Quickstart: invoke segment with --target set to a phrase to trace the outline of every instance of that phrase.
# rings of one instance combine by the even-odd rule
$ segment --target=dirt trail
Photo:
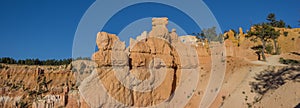
[[[242,68],[238,69],[231,75],[229,80],[223,85],[223,89],[225,89],[229,94],[226,96],[223,104],[222,107],[227,108],[243,108],[248,107],[248,103],[252,103],[255,99],[256,94],[251,92],[251,87],[248,83],[254,81],[253,77],[257,74],[266,69],[267,69],[272,66],[281,67],[281,66],[285,66],[287,65],[280,64],[279,61],[280,55],[274,55],[269,57],[268,57],[266,62],[260,61],[250,61],[246,60],[250,63],[254,65],[255,66],[240,67]]]
[[[273,55],[269,57],[267,57],[267,61],[263,62],[265,61],[249,61],[250,63],[259,65],[263,65],[276,66],[286,66],[288,65],[281,64],[279,61],[279,60],[281,56],[279,55]]]

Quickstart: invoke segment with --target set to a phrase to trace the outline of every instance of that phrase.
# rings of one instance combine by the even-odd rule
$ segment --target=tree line
[[[86,57],[81,57],[74,59],[70,58],[66,59],[58,59],[60,60],[54,59],[43,60],[35,59],[30,59],[16,60],[10,57],[4,57],[0,58],[0,63],[11,64],[27,65],[67,65],[71,63],[73,59],[74,60],[90,60],[90,58]]]

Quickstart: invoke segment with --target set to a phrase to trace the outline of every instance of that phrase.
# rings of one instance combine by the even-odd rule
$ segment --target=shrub
[[[290,65],[295,65],[300,64],[300,61],[289,59],[280,58],[279,61],[280,63]]]
[[[284,34],[283,32],[284,36],[288,36],[288,32],[284,32]]]
[[[272,54],[273,48],[274,47],[270,44],[266,45],[266,51],[268,54]]]
[[[226,98],[226,96],[222,96],[222,97],[223,102]]]

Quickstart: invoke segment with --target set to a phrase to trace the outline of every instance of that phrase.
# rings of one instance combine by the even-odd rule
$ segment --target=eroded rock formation
[[[137,40],[131,39],[129,48],[125,48],[125,43],[121,42],[116,35],[103,32],[98,32],[97,39],[98,51],[94,53],[92,58],[97,64],[97,76],[88,80],[94,83],[101,82],[107,94],[116,101],[126,106],[144,107],[157,105],[167,100],[171,100],[174,93],[179,84],[185,84],[179,82],[180,80],[181,70],[191,70],[199,69],[198,57],[197,52],[191,45],[186,45],[180,42],[174,28],[170,33],[166,27],[168,23],[168,18],[153,18],[152,22],[153,26],[152,30],[148,35],[145,31],[141,36],[138,36]],[[96,102],[94,98],[90,97],[85,100],[93,107],[117,107],[109,102]],[[82,83],[82,87],[79,87],[83,95],[87,96],[91,96],[91,85],[88,83]]]
[[[205,104],[201,102],[206,93],[217,93],[219,89],[221,91],[211,107],[217,107],[222,106],[222,101],[228,102],[224,105],[231,105],[231,97],[239,96],[245,87],[245,83],[244,76],[247,80],[254,80],[248,74],[252,74],[264,68],[263,66],[253,70],[258,67],[253,66],[249,60],[256,60],[255,52],[250,47],[260,43],[254,43],[245,37],[242,28],[239,28],[239,33],[235,34],[232,30],[227,33],[228,39],[224,41],[226,53],[221,50],[211,50],[221,45],[217,42],[199,41],[196,37],[192,36],[178,37],[175,29],[169,32],[167,28],[168,18],[154,18],[152,21],[152,29],[148,34],[147,30],[135,39],[130,39],[130,44],[127,48],[125,43],[120,41],[117,35],[104,32],[98,32],[96,42],[99,49],[92,56],[92,61],[86,60],[73,61],[71,65],[64,68],[47,66],[42,67],[38,66],[33,67],[27,66],[16,66],[12,65],[7,68],[0,69],[0,95],[0,107],[6,107],[10,108],[24,106],[38,108],[50,108],[65,107],[69,108],[120,107],[146,107],[150,106],[165,107],[177,107],[194,108]],[[298,36],[300,29],[282,29],[283,32],[289,32],[288,36],[282,36],[277,40],[283,52],[299,51],[300,47],[298,44],[300,39]],[[226,70],[225,79],[222,88],[208,88],[208,84],[212,72],[221,70]],[[226,56],[228,59],[217,58],[216,55]],[[244,97],[233,99],[243,101]],[[226,69],[218,66],[226,64]],[[218,64],[212,60],[222,62]],[[237,89],[239,93],[234,93]],[[249,90],[244,94],[249,94]],[[230,102],[226,101],[227,97]],[[249,68],[251,70],[244,70]],[[220,49],[224,47],[218,47]]]

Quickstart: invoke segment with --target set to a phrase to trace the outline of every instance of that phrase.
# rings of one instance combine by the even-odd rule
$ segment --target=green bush
[[[268,54],[272,54],[273,48],[274,47],[270,44],[266,45],[266,51]]]
[[[300,64],[300,61],[289,59],[280,58],[279,62],[283,64],[291,65],[295,65]]]

